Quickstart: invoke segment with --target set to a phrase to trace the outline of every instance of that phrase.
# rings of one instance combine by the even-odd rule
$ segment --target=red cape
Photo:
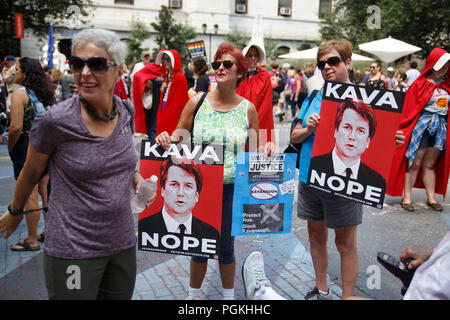
[[[181,68],[181,61],[178,52],[170,49],[170,50],[159,51],[158,57],[164,53],[168,54],[172,60],[173,72],[172,82],[169,91],[165,107],[161,110],[164,94],[162,91],[160,97],[160,102],[157,113],[157,119],[156,136],[162,132],[167,131],[170,136],[176,128],[183,109],[189,99],[188,94],[188,89],[186,77],[184,75]],[[164,80],[163,85],[167,80],[167,72],[163,64],[162,67],[162,71]]]
[[[127,95],[125,86],[123,81],[121,77],[117,83],[116,83],[114,91],[114,95],[116,95],[123,100],[128,100],[128,96]]]
[[[162,68],[154,62],[153,63],[149,63],[142,69],[136,73],[133,77],[133,100],[135,111],[135,132],[137,133],[148,134],[149,119],[144,111],[142,96],[144,92],[146,85],[146,81],[155,79],[161,76]]]
[[[270,75],[263,69],[259,68],[259,72],[250,78],[246,77],[239,85],[235,92],[251,102],[255,105],[258,114],[259,124],[259,129],[267,129],[267,141],[271,141],[275,143],[275,136],[272,131],[274,127],[272,99],[272,88]],[[260,142],[263,146],[265,143],[265,133],[260,131]]]
[[[408,161],[405,155],[413,130],[420,115],[425,105],[429,100],[437,87],[442,88],[450,93],[450,67],[447,73],[447,77],[446,81],[437,85],[430,82],[426,79],[426,74],[446,51],[439,48],[434,48],[426,60],[426,64],[421,74],[408,89],[406,95],[400,122],[399,130],[402,130],[405,136],[405,143],[397,148],[394,153],[393,161],[387,187],[386,194],[393,196],[402,196],[404,187],[405,172],[408,166]],[[435,167],[436,175],[436,186],[435,191],[445,197],[450,169],[450,152],[448,152],[450,145],[450,121],[447,121],[447,136],[445,149],[437,162]],[[417,188],[425,188],[422,179],[422,171],[420,168],[414,187]]]

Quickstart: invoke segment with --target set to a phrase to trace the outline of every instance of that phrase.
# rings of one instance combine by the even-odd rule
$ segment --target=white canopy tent
[[[421,48],[393,38],[389,36],[388,38],[382,39],[358,45],[360,49],[375,55],[381,60],[387,63],[389,63],[409,54],[411,54],[421,50]]]
[[[317,56],[318,47],[314,47],[309,49],[295,52],[286,54],[279,56],[279,58],[288,59],[303,59],[307,60],[310,59],[314,60],[318,57]],[[354,53],[352,55],[352,61],[374,61],[372,60],[374,59]]]

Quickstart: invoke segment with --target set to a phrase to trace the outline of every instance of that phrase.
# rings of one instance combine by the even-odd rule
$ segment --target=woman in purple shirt
[[[22,218],[25,201],[47,165],[49,166],[51,188],[45,234],[44,267],[47,288],[50,299],[132,299],[136,274],[136,240],[134,222],[130,206],[130,188],[138,190],[144,178],[135,170],[137,160],[132,138],[134,130],[134,109],[126,103],[113,95],[114,87],[119,78],[126,53],[126,47],[115,33],[98,29],[87,29],[77,34],[72,41],[72,56],[68,61],[74,73],[78,94],[54,106],[34,122],[30,135],[30,143],[27,160],[17,183],[12,202],[7,211],[0,219],[0,232],[4,232],[7,238],[15,229]]]

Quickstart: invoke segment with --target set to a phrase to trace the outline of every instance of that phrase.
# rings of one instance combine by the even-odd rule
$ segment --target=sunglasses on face
[[[337,66],[341,61],[340,57],[336,56],[332,56],[334,57],[331,57],[326,60],[322,60],[317,63],[317,68],[318,66],[319,70],[324,70],[326,65],[327,64],[332,67]]]
[[[69,65],[73,72],[76,73],[82,72],[85,65],[87,65],[91,72],[98,74],[102,74],[107,72],[110,66],[118,66],[115,62],[110,61],[105,57],[98,56],[90,58],[86,60],[79,58],[81,57],[73,56],[69,58]]]
[[[228,69],[232,67],[235,62],[230,60],[225,60],[223,61],[215,61],[211,63],[213,70],[218,70],[223,63],[224,68]]]

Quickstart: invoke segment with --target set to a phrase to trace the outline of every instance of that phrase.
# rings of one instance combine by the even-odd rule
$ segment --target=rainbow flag
[[[202,39],[201,41],[197,41],[189,43],[187,43],[188,52],[190,56],[191,59],[194,59],[198,57],[202,57],[203,58],[207,61],[206,51],[204,42]]]

